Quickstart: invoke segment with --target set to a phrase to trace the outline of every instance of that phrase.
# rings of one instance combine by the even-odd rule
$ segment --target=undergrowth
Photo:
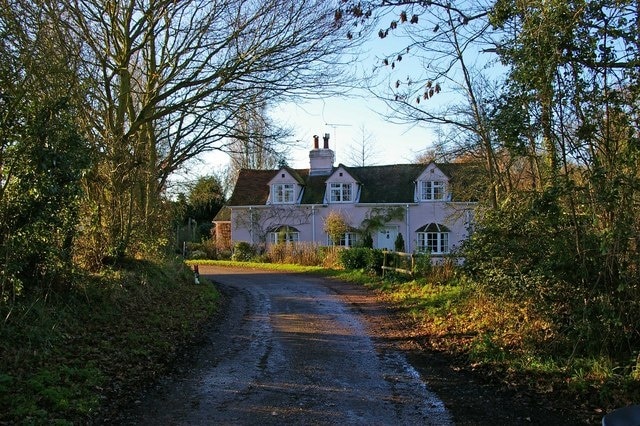
[[[97,275],[80,277],[70,291],[60,294],[26,296],[13,304],[1,306],[3,320],[0,324],[0,424],[65,424],[86,423],[97,416],[103,403],[117,392],[127,389],[131,392],[160,372],[182,344],[191,339],[200,324],[213,313],[218,295],[212,285],[194,285],[193,274],[181,263],[156,263],[144,261],[131,261],[126,266],[106,270]]]
[[[524,298],[518,302],[497,299],[485,293],[471,281],[461,278],[455,278],[446,283],[433,283],[427,279],[403,282],[378,281],[371,286],[383,295],[386,300],[400,307],[411,316],[432,349],[466,359],[469,367],[515,388],[528,389],[575,403],[598,413],[635,403],[640,400],[639,358],[629,359],[627,363],[617,361],[604,354],[577,355],[570,351],[570,342],[537,305]]]

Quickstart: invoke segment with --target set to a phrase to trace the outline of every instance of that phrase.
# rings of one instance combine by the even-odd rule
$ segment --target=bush
[[[322,246],[318,248],[318,254],[320,258],[320,262],[317,266],[322,266],[326,268],[335,268],[341,266],[340,257],[340,253],[346,249],[344,247],[334,246]]]
[[[374,249],[362,247],[349,248],[351,249],[342,250],[339,254],[340,263],[345,269],[352,270],[362,269],[368,273],[380,275],[382,271],[382,267],[384,256],[382,251],[378,249]]]
[[[431,256],[427,253],[420,253],[414,255],[415,262],[413,271],[416,276],[421,277],[428,277],[431,273],[433,269],[433,265],[432,263]]]
[[[232,256],[232,260],[237,261],[249,261],[256,256],[256,251],[255,247],[250,244],[251,243],[241,241],[236,243],[234,247]]]
[[[306,266],[315,266],[322,265],[322,257],[320,248],[317,244],[309,243],[300,242],[296,243],[281,243],[269,245],[266,255],[266,259],[272,263],[295,264]]]
[[[362,245],[363,247],[368,248],[373,248],[373,239],[371,235],[372,234],[366,233],[363,236]]]
[[[201,249],[206,255],[206,259],[218,259],[218,252],[219,250],[215,239],[212,238],[208,239],[204,239],[201,244]]]
[[[209,258],[205,252],[200,250],[195,250],[190,252],[188,258],[194,260],[200,260],[209,259]]]
[[[369,249],[356,247],[357,248],[352,248],[341,251],[339,255],[340,262],[343,268],[350,270],[364,269],[366,262],[365,258],[366,254]]]
[[[365,269],[369,274],[382,275],[382,268],[384,259],[384,255],[382,250],[378,249],[369,249],[366,259],[366,264]]]
[[[398,234],[394,242],[394,247],[395,251],[400,252],[404,252],[405,250],[405,242],[402,233],[398,233]]]
[[[514,302],[527,299],[552,323],[557,337],[555,351],[579,356],[607,353],[622,362],[631,358],[636,359],[638,353],[629,349],[640,345],[640,308],[637,302],[639,293],[637,272],[624,262],[608,263],[614,260],[608,234],[593,229],[588,215],[571,216],[562,202],[550,189],[543,193],[516,197],[504,202],[499,209],[486,212],[478,223],[470,239],[463,244],[464,269],[467,275],[479,283],[483,291],[494,298]]]

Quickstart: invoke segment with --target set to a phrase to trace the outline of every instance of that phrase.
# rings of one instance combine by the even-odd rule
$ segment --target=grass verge
[[[218,294],[212,285],[194,285],[193,274],[180,262],[131,261],[125,266],[81,279],[71,293],[46,297],[28,296],[11,306],[1,306],[3,321],[0,325],[0,424],[68,424],[85,423],[96,417],[104,403],[116,395],[121,398],[134,393],[139,387],[164,370],[181,346],[192,339],[199,327],[215,311]]]
[[[621,364],[602,354],[579,356],[571,352],[571,346],[539,307],[525,299],[515,302],[495,299],[483,293],[479,287],[463,278],[455,278],[446,283],[434,283],[424,280],[400,282],[377,281],[368,285],[412,318],[419,335],[426,336],[423,343],[435,351],[453,356],[472,370],[476,370],[488,379],[499,382],[516,391],[533,392],[551,401],[575,407],[588,416],[585,421],[598,421],[605,412],[640,401],[640,378],[638,370],[640,359]]]

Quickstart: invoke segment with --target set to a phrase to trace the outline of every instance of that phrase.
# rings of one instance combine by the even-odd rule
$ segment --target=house
[[[329,133],[323,137],[323,148],[319,146],[319,136],[314,136],[314,145],[309,155],[310,165],[308,169],[293,169],[285,166],[277,170],[241,170],[234,191],[226,207],[214,219],[217,235],[230,235],[231,243],[243,241],[264,246],[281,242],[309,242],[324,245],[335,244],[350,246],[357,245],[365,229],[372,238],[374,248],[394,250],[396,238],[402,233],[406,252],[430,252],[434,257],[448,254],[468,236],[473,224],[474,211],[478,197],[471,195],[468,189],[474,187],[470,165],[449,163],[407,164],[359,167],[335,166],[335,154],[329,147]],[[338,241],[331,241],[324,229],[325,220],[331,212],[339,214],[350,228]]]

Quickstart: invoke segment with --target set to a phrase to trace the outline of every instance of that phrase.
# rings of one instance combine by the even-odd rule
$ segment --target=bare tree
[[[241,169],[275,169],[281,162],[286,161],[287,153],[290,144],[286,142],[291,134],[289,130],[276,125],[269,117],[265,101],[256,100],[253,104],[246,106],[239,112],[235,135],[228,148],[230,160],[228,171],[230,181],[235,182]]]
[[[269,206],[268,208],[256,209],[238,209],[236,212],[236,227],[248,229],[251,235],[252,243],[256,244],[265,245],[270,232],[282,225],[289,226],[295,226],[309,224],[311,220],[312,213],[311,209],[301,209],[296,206]]]
[[[187,161],[206,151],[231,149],[234,138],[247,136],[238,124],[256,99],[266,99],[270,102],[331,91],[345,78],[340,55],[348,45],[347,29],[335,22],[333,3],[320,0],[224,0],[218,1],[194,0],[177,2],[173,0],[65,0],[51,3],[73,38],[83,42],[84,75],[91,84],[92,105],[85,118],[87,129],[103,159],[89,188],[95,211],[100,211],[109,236],[108,248],[120,257],[129,248],[134,229],[140,226],[150,228],[157,222],[155,215],[167,178]]]
[[[495,149],[487,117],[486,98],[482,96],[492,85],[485,82],[489,78],[480,71],[491,61],[479,59],[479,52],[495,52],[496,44],[493,38],[497,35],[490,31],[489,15],[493,5],[491,1],[470,2],[466,1],[424,1],[390,0],[382,3],[372,2],[349,1],[343,7],[342,16],[347,16],[359,23],[375,19],[380,25],[378,35],[381,40],[394,35],[404,41],[402,47],[380,57],[374,67],[374,72],[369,76],[367,88],[373,96],[386,102],[391,114],[386,117],[389,121],[454,128],[451,134],[465,134],[464,138],[455,141],[466,140],[466,148],[480,156],[490,177],[491,187],[491,205],[497,205],[498,190],[501,186],[495,159]],[[455,97],[456,102],[440,102],[447,95]],[[458,150],[462,147],[456,144],[453,149]],[[498,58],[492,53],[488,53],[494,59]]]
[[[379,152],[376,145],[374,135],[367,131],[366,127],[363,123],[360,127],[360,139],[354,139],[347,153],[347,157],[348,165],[365,167],[366,166],[375,165]]]

